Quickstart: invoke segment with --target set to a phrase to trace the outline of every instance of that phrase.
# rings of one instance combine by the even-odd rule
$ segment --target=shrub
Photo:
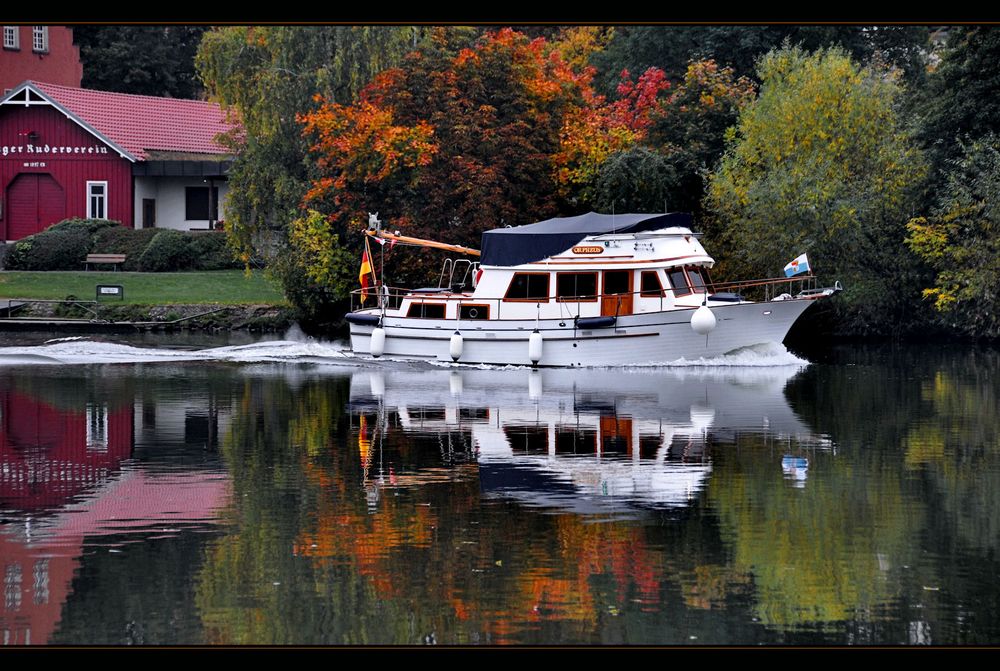
[[[194,269],[201,270],[214,270],[237,269],[242,268],[243,264],[234,256],[227,243],[227,236],[223,233],[194,233],[190,234],[190,247],[194,263]]]
[[[146,247],[139,259],[138,267],[141,272],[168,272],[189,269],[194,261],[189,237],[178,231],[167,229],[159,230]]]
[[[85,227],[68,227],[60,230],[48,229],[39,233],[22,239],[15,243],[6,261],[6,268],[12,270],[83,270],[86,255],[90,251],[91,237]]]
[[[149,228],[136,230],[120,226],[100,229],[95,235],[91,253],[126,254],[126,260],[122,266],[123,271],[138,271],[140,258],[150,242],[162,229]]]
[[[120,222],[112,220],[100,219],[93,219],[71,218],[59,222],[50,226],[42,232],[80,230],[92,235],[103,229],[117,228],[124,229]]]
[[[154,228],[130,229],[115,221],[91,219],[67,219],[9,246],[5,266],[11,270],[83,270],[86,255],[92,253],[127,255],[121,269],[127,271],[164,272],[195,270],[218,270],[242,268],[242,263],[235,259],[229,247],[225,233],[198,233]]]

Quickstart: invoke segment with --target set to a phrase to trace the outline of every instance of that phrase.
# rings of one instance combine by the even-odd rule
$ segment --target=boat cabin
[[[551,220],[534,225],[490,231],[483,234],[483,249],[480,261],[446,259],[439,278],[438,287],[399,292],[392,303],[399,305],[386,314],[406,318],[460,320],[531,319],[561,319],[611,317],[701,306],[709,289],[708,269],[714,264],[690,228],[676,224],[689,222],[689,215],[601,215],[592,213],[578,217]],[[711,300],[724,301],[727,297],[710,295]]]

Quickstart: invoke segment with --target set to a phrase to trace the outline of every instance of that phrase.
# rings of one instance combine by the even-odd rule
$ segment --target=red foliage
[[[301,117],[319,171],[305,200],[309,207],[327,212],[344,233],[358,229],[369,211],[379,211],[390,226],[401,229],[408,221],[407,232],[477,246],[481,231],[506,224],[523,224],[557,214],[563,206],[554,181],[554,158],[560,150],[560,133],[567,118],[600,102],[591,85],[593,69],[569,65],[545,39],[532,39],[507,28],[487,34],[472,48],[448,51],[444,35],[431,48],[411,54],[400,68],[384,71],[372,80],[353,105],[323,104],[317,112]]]

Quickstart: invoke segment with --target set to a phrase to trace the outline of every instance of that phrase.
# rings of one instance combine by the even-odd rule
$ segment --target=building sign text
[[[0,145],[0,153],[3,157],[12,156],[22,158],[26,155],[105,155],[109,153],[107,147],[102,145],[80,146],[52,146],[47,144],[41,145],[28,144],[26,145]]]

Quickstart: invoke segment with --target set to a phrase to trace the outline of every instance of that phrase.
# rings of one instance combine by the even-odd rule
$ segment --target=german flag
[[[373,270],[370,260],[370,256],[367,241],[363,253],[359,275],[359,282],[362,288],[361,297],[362,305],[367,298],[369,285],[368,276]]]

